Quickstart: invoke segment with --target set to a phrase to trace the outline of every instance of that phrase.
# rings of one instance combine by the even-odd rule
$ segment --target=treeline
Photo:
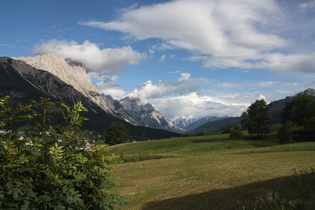
[[[287,143],[295,141],[315,141],[315,100],[311,97],[301,93],[293,97],[291,101],[286,103],[285,107],[282,114],[283,121],[277,135],[280,143]],[[273,104],[267,104],[264,99],[257,100],[248,107],[247,111],[242,113],[241,119],[241,125],[236,125],[231,129],[224,132],[230,133],[230,137],[234,139],[242,138],[241,126],[243,130],[247,129],[250,135],[257,139],[263,139],[263,135],[264,136],[271,131],[272,123],[272,118],[269,111]],[[302,129],[293,129],[298,126],[302,127]]]
[[[16,105],[12,104],[9,97],[0,98],[0,209],[111,209],[118,205],[124,205],[125,201],[121,196],[110,193],[110,190],[114,185],[109,176],[110,164],[115,162],[105,145],[101,144],[91,143],[87,137],[89,133],[80,129],[86,119],[80,114],[88,110],[80,103],[70,106],[60,103],[53,102],[46,98],[42,98],[38,101],[33,101],[28,104],[22,104]]]

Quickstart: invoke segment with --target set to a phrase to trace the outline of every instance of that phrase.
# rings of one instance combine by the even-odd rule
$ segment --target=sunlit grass
[[[117,156],[128,161],[115,167],[114,172],[119,178],[115,189],[117,193],[125,196],[129,204],[128,209],[225,209],[238,208],[240,201],[254,200],[258,197],[274,191],[273,187],[275,186],[271,180],[294,175],[294,171],[308,171],[315,167],[314,163],[315,157],[315,143],[310,142],[282,145],[278,145],[277,140],[272,136],[264,140],[230,140],[227,135],[215,135],[211,136],[179,138],[119,145],[111,148]]]

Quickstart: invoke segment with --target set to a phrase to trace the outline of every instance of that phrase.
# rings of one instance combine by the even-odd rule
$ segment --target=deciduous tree
[[[247,112],[242,113],[242,125],[248,129],[249,134],[254,135],[255,135],[259,138],[260,138],[267,133],[270,132],[271,125],[272,119],[269,113],[269,109],[271,108],[271,104],[267,104],[264,99],[260,99],[262,100],[256,100],[255,103],[251,104],[247,110]]]
[[[104,133],[105,142],[110,145],[125,143],[129,141],[130,136],[126,127],[123,123],[118,122],[114,122],[110,124],[110,127],[105,130]]]

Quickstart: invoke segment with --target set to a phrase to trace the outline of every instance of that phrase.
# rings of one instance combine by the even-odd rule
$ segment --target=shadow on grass
[[[308,173],[298,174],[291,176],[268,180],[232,188],[218,190],[214,190],[207,192],[164,200],[151,202],[146,204],[143,209],[147,210],[158,209],[228,209],[304,209],[314,209],[315,205],[315,173]]]

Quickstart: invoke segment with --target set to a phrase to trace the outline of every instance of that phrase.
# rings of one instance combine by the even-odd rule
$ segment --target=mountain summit
[[[39,55],[35,57],[18,57],[13,59],[21,60],[25,62],[34,68],[44,70],[49,72],[56,76],[66,83],[72,86],[91,100],[106,111],[112,113],[114,112],[110,107],[111,105],[107,103],[107,101],[101,95],[95,87],[87,73],[87,71],[81,63],[75,62],[69,59],[65,59],[59,55],[54,53],[47,53],[49,54]]]
[[[184,132],[185,130],[175,125],[164,117],[164,116],[155,109],[152,104],[143,102],[138,95],[133,92],[131,92],[131,93],[124,97],[120,100],[120,103],[129,115],[138,121],[141,125],[150,127],[159,128],[172,131],[179,132]]]

